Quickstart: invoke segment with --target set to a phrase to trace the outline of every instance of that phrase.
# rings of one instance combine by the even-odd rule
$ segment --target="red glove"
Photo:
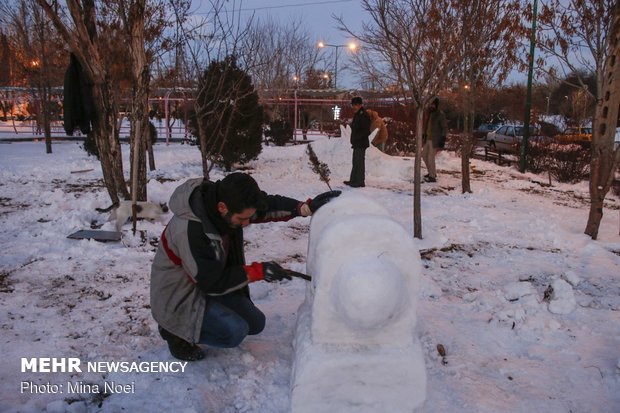
[[[251,282],[259,281],[264,279],[263,267],[262,263],[258,262],[254,262],[250,265],[243,266],[247,274],[248,280]]]
[[[270,261],[262,263],[255,262],[250,265],[244,267],[248,276],[248,280],[251,282],[262,280],[269,282],[281,281],[284,279],[291,280],[292,278],[288,271],[275,262]]]

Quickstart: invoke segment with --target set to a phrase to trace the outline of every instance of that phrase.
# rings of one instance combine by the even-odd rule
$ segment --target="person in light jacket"
[[[378,112],[370,109],[366,109],[367,113],[368,113],[371,120],[371,127],[370,125],[371,134],[375,129],[379,129],[378,130],[371,143],[373,145],[383,152],[385,152],[385,145],[388,139],[388,132],[386,124],[384,120],[379,116]]]

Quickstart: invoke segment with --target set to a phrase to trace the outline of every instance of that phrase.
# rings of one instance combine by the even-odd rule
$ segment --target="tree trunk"
[[[149,94],[150,72],[144,46],[144,18],[145,0],[137,0],[131,4],[126,24],[131,57],[133,85],[132,114],[131,118],[132,132],[131,168],[132,184],[132,200],[134,204],[138,201],[147,201],[146,149],[150,134],[148,114],[148,100]]]
[[[414,237],[422,240],[422,226],[421,203],[421,170],[422,138],[423,128],[424,108],[422,104],[418,104],[416,112],[416,154],[414,166],[414,195],[413,199]]]
[[[469,88],[465,92],[465,106],[464,127],[462,139],[461,151],[462,188],[462,193],[472,193],[470,174],[470,158],[475,142],[473,135],[474,109],[475,83],[470,81],[469,84]]]
[[[92,129],[91,133],[98,147],[104,182],[110,196],[112,203],[119,203],[119,194],[125,199],[129,199],[129,194],[123,176],[122,161],[120,147],[116,125],[116,112],[113,110],[110,98],[108,83],[99,83],[92,87],[93,104],[95,115],[92,121]]]
[[[134,235],[136,230],[137,216],[137,201],[147,201],[146,144],[150,137],[148,110],[148,105],[150,73],[144,45],[145,13],[145,0],[136,0],[129,6],[129,12],[125,21],[129,44],[133,82],[133,91],[131,125],[132,136],[131,159],[131,171],[132,219]]]
[[[49,94],[47,91],[44,95],[44,102],[42,116],[43,114],[43,127],[45,139],[46,149],[46,154],[51,154],[52,152],[51,127],[51,123]]]
[[[461,157],[462,183],[462,193],[472,193],[470,182],[470,155],[472,147],[471,139],[466,134],[463,138],[462,152]]]
[[[129,199],[129,193],[123,171],[122,152],[119,137],[120,131],[117,126],[117,122],[118,111],[115,107],[110,88],[110,83],[106,81],[105,89],[107,93],[107,99],[106,101],[109,106],[106,110],[106,119],[108,124],[112,129],[110,133],[107,136],[109,143],[112,171],[117,193],[127,199]]]
[[[203,111],[203,110],[198,103],[198,99],[197,98],[194,106],[197,120],[198,136],[201,154],[203,174],[204,179],[209,180],[208,152],[208,140],[207,133],[201,125],[200,117]]]
[[[201,153],[202,164],[203,174],[204,179],[208,180],[209,178],[208,154],[207,147],[207,142],[208,140],[205,129],[198,126],[199,130],[200,149]]]
[[[39,106],[38,111],[41,116],[40,117],[41,122],[43,129],[46,151],[47,155],[52,153],[51,129],[50,100],[50,95],[49,91],[47,87],[42,84],[39,88]],[[39,120],[39,116],[37,116],[37,123]]]
[[[614,21],[608,39],[608,51],[604,77],[604,82],[600,100],[597,103],[593,127],[592,156],[590,178],[590,209],[587,225],[584,233],[597,240],[598,232],[603,215],[604,200],[612,184],[615,171],[620,159],[620,147],[614,151],[614,142],[618,117],[618,111],[620,103],[620,6],[615,8]]]
[[[148,128],[149,128],[149,132],[147,135],[146,146],[147,144],[147,149],[149,164],[149,170],[152,171],[156,170],[155,160],[154,156],[153,143],[154,137],[152,133],[152,126],[149,121]]]
[[[51,111],[52,100],[51,99],[51,92],[50,81],[49,76],[45,76],[45,84],[43,88],[43,126],[46,145],[46,153],[51,154],[52,152],[51,125],[52,116]]]
[[[107,75],[106,66],[99,49],[96,28],[96,9],[94,0],[65,0],[67,10],[62,11],[45,0],[36,0],[40,5],[68,45],[71,52],[75,54],[91,86],[89,91],[92,98],[92,105],[91,134],[98,147],[104,182],[113,203],[119,203],[119,194],[127,199],[129,195],[123,174],[122,156],[116,123],[117,112],[113,104],[110,82]],[[63,12],[70,17],[72,23],[71,27],[60,17]]]

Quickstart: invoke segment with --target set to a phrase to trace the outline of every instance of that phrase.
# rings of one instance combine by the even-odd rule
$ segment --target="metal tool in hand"
[[[312,278],[309,275],[299,272],[288,269],[285,269],[286,273],[290,275],[292,277],[301,278],[307,281],[311,281]]]

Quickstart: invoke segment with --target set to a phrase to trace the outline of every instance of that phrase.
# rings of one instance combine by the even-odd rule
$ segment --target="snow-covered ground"
[[[473,194],[460,194],[460,159],[450,152],[438,155],[439,183],[422,185],[423,239],[415,241],[422,257],[421,293],[418,301],[416,334],[422,343],[429,384],[424,412],[527,412],[620,412],[620,252],[619,219],[620,199],[610,193],[597,242],[583,234],[588,212],[588,184],[540,186],[547,179],[473,159]],[[149,269],[163,224],[139,222],[143,235],[132,236],[127,224],[122,242],[114,243],[66,239],[68,234],[93,227],[111,231],[114,224],[94,208],[110,205],[97,161],[85,154],[78,143],[53,143],[53,154],[47,154],[41,141],[0,144],[0,296],[1,359],[0,364],[0,411],[15,412],[143,412],[234,412],[279,413],[289,411],[292,346],[298,307],[304,301],[305,286],[303,279],[281,284],[254,283],[252,289],[253,300],[267,314],[267,326],[263,334],[247,338],[238,349],[206,348],[207,358],[187,365],[182,372],[154,373],[119,372],[45,373],[22,372],[21,359],[35,357],[76,357],[83,363],[173,361],[149,313]],[[341,184],[350,171],[349,145],[340,139],[318,140],[312,144],[320,160],[330,165],[333,188],[358,192],[383,204],[397,221],[412,233],[412,158],[388,157],[371,148],[367,155],[367,188],[351,189]],[[250,171],[265,191],[305,199],[328,189],[309,168],[304,145],[282,148],[266,147]],[[298,218],[288,222],[250,226],[246,231],[247,261],[275,260],[294,270],[305,271],[309,218]],[[150,173],[148,192],[151,201],[166,201],[176,186],[187,178],[201,176],[200,152],[194,146],[157,144],[155,148],[157,171]],[[108,395],[94,391],[94,385],[113,382],[128,386],[126,392]],[[83,387],[70,394],[67,387],[82,383]],[[62,386],[63,393],[49,393],[55,384]],[[436,348],[445,347],[445,358]],[[224,176],[216,169],[213,178]]]

